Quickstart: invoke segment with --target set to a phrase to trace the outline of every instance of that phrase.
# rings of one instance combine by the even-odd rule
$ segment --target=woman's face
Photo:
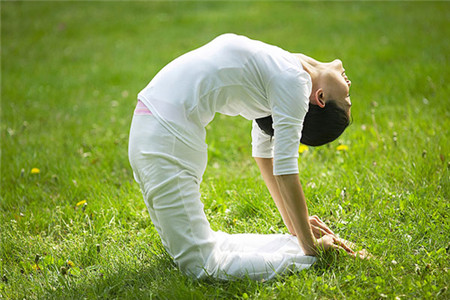
[[[346,75],[342,63],[339,59],[337,59],[329,63],[323,63],[322,66],[323,67],[320,78],[320,84],[323,90],[325,102],[328,100],[333,100],[337,101],[338,105],[345,109],[345,110],[349,110],[351,105],[349,90],[351,82]]]

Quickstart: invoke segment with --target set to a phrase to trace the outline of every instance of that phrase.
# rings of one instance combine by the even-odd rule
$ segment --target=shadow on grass
[[[85,272],[77,277],[59,275],[58,286],[45,288],[43,294],[38,298],[51,299],[130,299],[157,299],[220,298],[227,299],[241,296],[244,288],[247,293],[251,294],[257,290],[260,283],[247,279],[242,279],[231,281],[218,280],[211,278],[200,280],[196,280],[185,275],[181,272],[167,253],[163,251],[145,261],[139,261],[129,264],[124,264],[102,270],[101,267],[90,272]]]
[[[248,278],[236,279],[227,281],[210,278],[202,280],[195,280],[181,273],[167,252],[163,250],[161,245],[161,249],[154,249],[153,255],[144,260],[135,258],[128,262],[114,266],[105,267],[101,266],[90,271],[84,271],[76,277],[64,276],[59,275],[57,287],[45,288],[43,294],[38,298],[53,299],[89,299],[93,298],[100,299],[183,299],[210,298],[219,299],[244,298],[249,295],[261,295],[281,292],[279,288],[286,283],[294,282],[298,283],[306,280],[310,277],[322,276],[330,273],[343,271],[339,265],[345,257],[345,253],[332,252],[323,254],[313,266],[308,271],[293,271],[269,281],[255,281]]]

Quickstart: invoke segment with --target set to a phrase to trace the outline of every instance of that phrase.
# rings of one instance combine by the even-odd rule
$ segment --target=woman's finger
[[[321,238],[321,234],[322,235],[319,228],[318,227],[311,224],[311,227],[314,237],[317,239]]]
[[[374,258],[373,255],[372,255],[365,249],[361,249],[363,250],[358,251],[356,255],[360,258],[363,259],[372,259]]]
[[[347,252],[354,254],[355,252],[349,247],[339,239],[337,238],[334,239],[334,244],[339,246]]]
[[[338,239],[340,243],[344,243],[346,245],[350,248],[355,248],[356,246],[355,244],[351,242],[341,238],[337,237],[337,239]]]
[[[317,227],[311,224],[310,223],[311,229],[315,238],[317,239],[319,238],[318,236],[318,232]]]
[[[322,228],[330,234],[333,234],[334,236],[334,233],[322,220],[318,219],[318,221],[321,227]]]
[[[335,244],[339,246],[346,251],[350,253],[355,253],[355,251],[354,251],[348,246],[346,244],[339,241],[335,241]]]
[[[356,253],[347,251],[346,249],[339,245],[335,244],[332,245],[333,249],[338,250],[343,250],[349,255],[352,257],[356,257]]]
[[[323,236],[327,235],[328,233],[321,228],[317,226],[313,225],[311,225],[312,230],[315,238],[317,239],[322,237]]]
[[[321,228],[328,234],[330,234],[334,235],[334,233],[321,219],[317,216],[315,215],[310,217],[310,224],[317,226]]]

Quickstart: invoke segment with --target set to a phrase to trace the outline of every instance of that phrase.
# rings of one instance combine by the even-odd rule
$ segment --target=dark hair
[[[305,117],[303,124],[302,134],[300,142],[303,144],[310,146],[320,146],[335,140],[339,137],[350,123],[350,121],[348,113],[337,105],[336,101],[331,100],[326,103],[325,107],[321,108],[316,105],[309,104],[309,109]],[[272,125],[273,121],[272,116],[268,116],[260,119],[255,119],[258,125],[267,135],[274,136],[274,130]]]

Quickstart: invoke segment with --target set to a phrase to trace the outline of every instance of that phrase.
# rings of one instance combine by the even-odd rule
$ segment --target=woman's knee
[[[197,262],[193,262],[185,263],[187,262],[182,262],[178,264],[181,271],[187,275],[194,278],[199,279],[205,278],[208,274],[207,266],[206,261],[200,260],[195,261]]]
[[[217,268],[217,251],[214,251],[214,247],[211,243],[206,245],[202,245],[201,250],[198,244],[197,247],[191,248],[191,251],[187,251],[182,255],[175,258],[175,260],[179,267],[181,271],[187,274],[192,277],[199,279],[213,274]]]

